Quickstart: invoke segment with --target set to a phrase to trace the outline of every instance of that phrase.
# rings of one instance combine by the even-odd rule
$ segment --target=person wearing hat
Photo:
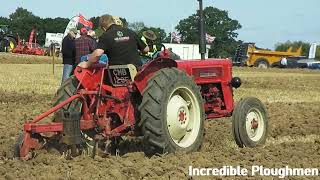
[[[81,60],[81,57],[87,55],[91,53],[96,49],[97,43],[93,38],[88,35],[88,30],[85,28],[81,28],[80,30],[80,34],[81,36],[75,40],[76,57],[75,62],[75,66],[79,64]]]
[[[75,38],[77,34],[77,30],[73,28],[71,29],[70,29],[68,34],[64,38],[62,42],[62,46],[63,64],[63,70],[62,81],[61,85],[66,79],[68,79],[72,73],[73,67],[75,63]]]
[[[147,31],[143,31],[142,34],[143,35],[141,39],[148,45],[150,49],[148,53],[146,55],[151,58],[152,58],[155,53],[158,52],[157,47],[155,44],[155,42],[157,39],[157,37],[154,31],[150,30],[145,30]]]
[[[99,57],[105,53],[109,59],[109,65],[119,65],[132,64],[138,67],[142,65],[140,60],[139,51],[143,53],[148,53],[149,49],[148,45],[143,42],[138,36],[135,32],[129,29],[117,24],[114,20],[113,16],[107,14],[100,17],[99,22],[101,29],[105,32],[99,37],[99,41],[97,47],[97,48],[92,54],[86,62],[81,62],[78,66],[83,68],[87,68],[91,67],[91,65],[99,60]]]

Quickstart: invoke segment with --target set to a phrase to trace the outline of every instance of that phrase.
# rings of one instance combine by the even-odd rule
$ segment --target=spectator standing
[[[75,40],[76,56],[75,67],[80,63],[81,59],[81,57],[87,55],[91,53],[96,49],[97,43],[93,38],[88,35],[88,32],[86,28],[81,28],[80,33],[81,36],[77,39]]]
[[[75,64],[75,38],[77,34],[77,30],[75,29],[70,29],[68,35],[65,37],[64,38],[62,42],[62,46],[63,64],[64,65],[63,67],[62,84],[65,80],[69,78],[72,73],[73,68]]]

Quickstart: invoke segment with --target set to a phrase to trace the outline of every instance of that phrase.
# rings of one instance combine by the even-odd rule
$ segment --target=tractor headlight
[[[240,78],[238,77],[233,77],[230,83],[232,87],[236,88],[236,89],[240,87],[242,83]]]

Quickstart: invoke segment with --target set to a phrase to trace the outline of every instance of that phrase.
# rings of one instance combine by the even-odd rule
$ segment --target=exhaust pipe
[[[200,37],[199,46],[199,50],[201,55],[201,59],[204,60],[206,59],[205,54],[206,56],[206,47],[205,30],[205,25],[203,9],[203,0],[198,0],[199,2],[199,29]]]

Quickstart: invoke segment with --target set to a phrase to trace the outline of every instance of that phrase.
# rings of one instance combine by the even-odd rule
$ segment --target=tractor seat
[[[104,80],[105,84],[110,84],[115,87],[126,86],[127,86],[127,84],[128,80],[133,81],[134,81],[135,76],[137,75],[137,71],[136,67],[132,64],[128,64],[126,65],[113,65],[109,66],[107,73],[105,73],[105,77]]]

